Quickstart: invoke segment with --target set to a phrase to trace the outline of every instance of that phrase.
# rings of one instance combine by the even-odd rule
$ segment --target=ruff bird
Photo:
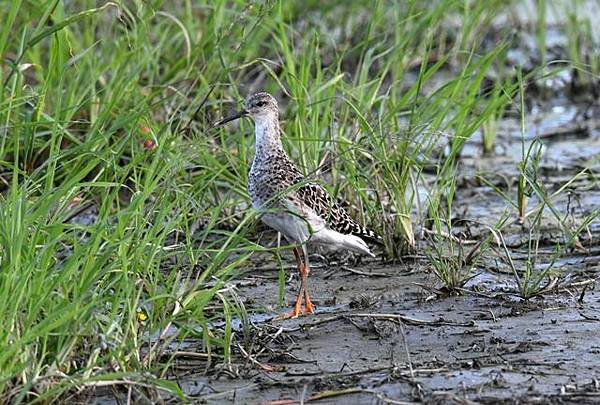
[[[301,282],[300,290],[291,312],[281,315],[276,319],[285,319],[314,313],[315,308],[310,298],[308,280],[310,269],[308,259],[307,244],[323,245],[339,249],[343,249],[365,255],[374,256],[365,240],[381,243],[380,237],[351,218],[341,204],[333,198],[322,186],[307,179],[288,156],[283,147],[280,136],[279,112],[277,100],[268,93],[260,92],[247,97],[244,109],[232,116],[219,121],[216,126],[244,117],[252,117],[255,127],[255,153],[248,179],[248,189],[253,208],[257,210],[262,221],[270,227],[281,233],[292,246],[297,263]]]

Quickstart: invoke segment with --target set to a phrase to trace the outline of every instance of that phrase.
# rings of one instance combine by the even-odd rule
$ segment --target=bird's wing
[[[326,222],[329,228],[340,233],[354,235],[381,244],[382,238],[373,232],[352,219],[339,202],[335,201],[323,187],[318,184],[312,183],[308,183],[299,187],[296,193],[299,199],[316,213],[320,217]]]
[[[366,239],[375,243],[382,244],[382,238],[373,232],[352,219],[340,203],[331,197],[329,193],[320,185],[315,183],[306,182],[306,179],[301,172],[290,159],[286,157],[284,161],[280,163],[285,169],[285,178],[279,185],[288,188],[293,185],[299,185],[294,194],[298,200],[309,208],[326,223],[329,228],[340,233],[354,235]]]

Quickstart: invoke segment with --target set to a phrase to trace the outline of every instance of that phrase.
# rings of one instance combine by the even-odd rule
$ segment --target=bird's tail
[[[369,248],[365,241],[358,236],[349,234],[347,235],[343,235],[343,238],[341,242],[341,245],[346,248],[357,253],[365,254],[366,255],[370,255],[371,257],[375,257],[375,254],[372,253]]]
[[[360,226],[359,230],[357,232],[353,232],[353,235],[358,237],[369,242],[382,246],[384,245],[383,238],[371,230],[368,229],[363,226]]]

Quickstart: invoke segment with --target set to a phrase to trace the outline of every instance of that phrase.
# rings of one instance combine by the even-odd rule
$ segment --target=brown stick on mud
[[[375,390],[356,387],[352,388],[347,388],[339,390],[327,390],[313,395],[305,400],[301,401],[292,399],[278,400],[262,403],[262,405],[293,405],[311,402],[315,401],[319,401],[330,398],[339,397],[345,395],[364,393],[373,395],[385,403],[389,404],[404,405],[411,405],[416,403],[396,400],[389,398],[382,393]]]

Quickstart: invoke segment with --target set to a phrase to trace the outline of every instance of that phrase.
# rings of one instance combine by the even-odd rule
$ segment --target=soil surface
[[[226,287],[248,311],[248,319],[235,320],[230,363],[215,355],[209,364],[201,340],[188,340],[171,345],[169,354],[176,359],[172,377],[188,396],[202,403],[285,404],[524,403],[600,403],[600,292],[595,287],[600,274],[600,184],[597,178],[600,162],[600,113],[597,96],[586,90],[577,99],[555,81],[536,84],[545,101],[528,98],[525,135],[522,137],[519,112],[509,111],[498,123],[493,153],[483,154],[481,133],[477,133],[466,142],[460,157],[452,217],[452,234],[440,235],[422,225],[417,230],[417,253],[393,264],[380,258],[365,260],[312,250],[310,287],[317,314],[287,321],[273,321],[274,316],[290,308],[279,308],[280,268],[272,255],[254,255],[253,262]],[[518,223],[516,198],[523,139],[526,150],[532,142],[541,141],[542,149],[536,175],[553,208],[546,207],[539,227]],[[480,249],[485,238],[493,239],[472,270],[467,272],[468,282],[460,289],[449,292],[434,274],[432,263],[426,253],[435,241],[451,258],[451,246],[460,246],[464,254]],[[528,261],[535,273],[551,268],[540,283],[540,294],[526,300],[520,296],[514,269],[523,277]],[[285,301],[288,306],[294,301],[299,282],[291,252],[283,258],[286,271]],[[510,224],[502,229],[504,244],[491,236],[491,230],[504,216]],[[526,208],[532,217],[540,200],[533,192]],[[564,228],[582,230],[576,243],[569,242]],[[260,243],[275,245],[277,236],[268,234]],[[526,60],[532,53],[515,51],[511,57]],[[98,402],[114,402],[114,392],[98,398]],[[448,140],[441,136],[438,155],[443,154]],[[565,70],[567,77],[557,77],[572,83],[572,72]],[[557,258],[554,254],[558,243],[563,249]],[[423,187],[421,201],[425,200],[427,186]]]
[[[346,270],[314,270],[312,279],[317,315],[281,322],[265,322],[259,319],[254,326],[254,350],[241,358],[235,379],[228,373],[209,377],[193,373],[179,379],[188,394],[200,396],[210,403],[258,403],[286,399],[300,402],[323,397],[318,403],[384,403],[388,400],[438,402],[472,400],[481,402],[512,401],[520,397],[525,402],[573,400],[595,402],[600,396],[599,378],[600,344],[597,334],[600,317],[600,293],[589,288],[592,284],[584,280],[559,287],[556,292],[525,303],[509,293],[497,292],[476,293],[474,289],[460,296],[441,296],[427,287],[435,284],[418,263],[385,268],[374,264],[360,268],[373,276],[359,275]],[[261,280],[241,288],[242,294],[267,303],[276,301],[277,280]],[[471,286],[489,285],[492,290],[509,283],[505,276],[481,274],[470,282]],[[597,262],[586,270],[599,270]],[[288,299],[293,301],[293,291],[289,291]]]

